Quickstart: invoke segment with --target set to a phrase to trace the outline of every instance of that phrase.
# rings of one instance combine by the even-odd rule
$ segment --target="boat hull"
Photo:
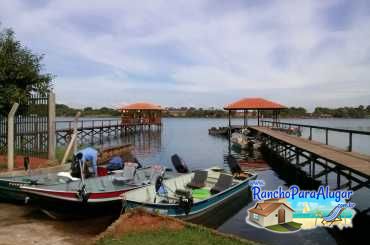
[[[0,200],[8,202],[25,202],[27,196],[20,188],[20,186],[27,184],[27,183],[18,182],[5,179],[0,179]]]
[[[79,196],[77,191],[59,191],[28,187],[25,190],[29,204],[33,205],[45,210],[57,213],[60,215],[66,214],[69,216],[88,216],[92,214],[95,216],[100,215],[116,214],[119,215],[122,210],[122,196],[125,192],[143,187],[143,186],[127,186],[119,190],[107,192],[95,192],[87,194],[87,198],[83,201]]]
[[[142,208],[150,212],[157,213],[168,216],[178,218],[192,222],[202,220],[205,216],[209,215],[213,211],[217,211],[218,208],[231,201],[235,199],[240,197],[244,193],[246,199],[249,187],[249,180],[256,178],[256,176],[254,176],[232,187],[225,191],[215,195],[210,198],[193,204],[193,205],[189,213],[187,213],[181,208],[175,204],[164,204],[142,203],[127,200],[125,204],[126,208]]]

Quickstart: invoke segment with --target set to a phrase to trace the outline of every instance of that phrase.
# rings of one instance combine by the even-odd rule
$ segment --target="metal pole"
[[[13,170],[14,166],[14,117],[19,105],[18,103],[14,103],[8,115],[8,119],[7,140],[7,153],[8,169],[9,171]]]
[[[55,93],[51,92],[49,95],[48,100],[48,159],[54,161],[56,158],[55,152],[56,150],[56,122],[55,124],[56,118],[56,104]]]

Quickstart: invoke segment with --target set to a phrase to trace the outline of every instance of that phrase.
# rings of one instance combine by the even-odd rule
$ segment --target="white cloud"
[[[337,1],[278,1],[267,4],[260,3],[252,6],[232,6],[225,8],[216,1],[195,0],[191,1],[91,1],[87,4],[82,1],[51,1],[44,5],[31,8],[29,2],[17,0],[10,1],[1,2],[0,14],[3,25],[13,27],[18,37],[31,48],[46,54],[46,62],[49,56],[62,60],[68,55],[109,67],[111,71],[98,75],[90,75],[88,70],[80,70],[86,79],[77,78],[68,71],[58,75],[56,90],[66,102],[72,101],[69,97],[73,91],[87,89],[88,93],[81,93],[80,100],[87,104],[93,102],[89,96],[102,94],[106,96],[108,104],[118,103],[116,99],[109,95],[125,89],[135,89],[143,87],[148,89],[195,93],[207,92],[217,94],[236,91],[254,91],[253,96],[265,96],[278,89],[281,102],[294,104],[299,103],[306,105],[324,103],[320,105],[341,105],[341,103],[370,103],[370,16],[362,13],[361,6],[354,6],[351,21],[348,27],[337,30],[328,28],[323,23],[326,9],[337,4]],[[294,94],[293,91],[307,91],[308,96],[303,99],[300,94]],[[208,100],[212,104],[220,104],[215,100]],[[46,64],[53,71],[53,64]]]

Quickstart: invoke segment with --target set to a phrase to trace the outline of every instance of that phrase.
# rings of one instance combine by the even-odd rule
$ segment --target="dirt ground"
[[[151,214],[146,212],[142,210],[135,210],[120,216],[104,233],[100,234],[99,238],[109,235],[115,237],[119,237],[126,233],[135,232],[141,232],[157,230],[164,228],[172,230],[179,230],[184,228],[184,224],[180,221]]]
[[[33,208],[29,206],[4,203],[0,203],[0,245],[27,244],[46,244],[63,245],[88,244],[99,234],[105,230],[115,219],[111,217],[105,217],[85,219],[61,219],[55,220],[49,217],[37,209]]]
[[[29,167],[33,169],[37,168],[44,167],[48,166],[49,162],[47,159],[35,157],[29,157],[30,163],[29,161],[30,166]],[[24,156],[17,155],[14,160],[14,170],[23,170],[24,168]],[[7,171],[7,156],[1,155],[0,156],[0,165],[1,163],[0,171]]]

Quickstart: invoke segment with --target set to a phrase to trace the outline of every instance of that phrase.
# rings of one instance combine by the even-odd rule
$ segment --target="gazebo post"
[[[228,114],[229,128],[229,134],[231,137],[231,110],[228,110]]]
[[[246,110],[243,110],[244,122],[243,126],[245,127],[246,125]]]
[[[248,110],[246,110],[246,126],[248,126]]]
[[[258,124],[256,125],[260,126],[260,112],[261,111],[257,110],[257,116]]]

